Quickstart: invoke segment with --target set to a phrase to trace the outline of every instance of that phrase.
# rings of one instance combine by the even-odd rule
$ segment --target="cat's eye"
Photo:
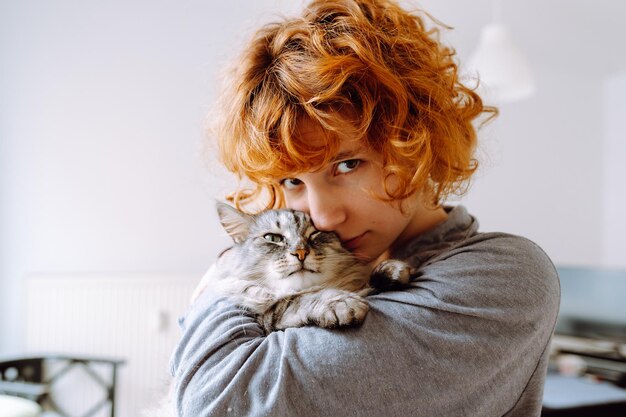
[[[322,233],[319,231],[315,231],[309,235],[308,240],[311,241],[312,241],[320,235]]]
[[[280,185],[286,189],[288,190],[296,188],[303,183],[302,182],[302,181],[296,178],[287,178],[280,181]]]
[[[361,163],[362,161],[359,159],[349,159],[351,160],[346,160],[338,163],[337,162],[336,169],[335,168],[337,174],[345,174],[350,172],[357,168]]]
[[[273,233],[268,233],[263,236],[264,239],[273,243],[280,243],[284,241],[284,237],[282,235]]]

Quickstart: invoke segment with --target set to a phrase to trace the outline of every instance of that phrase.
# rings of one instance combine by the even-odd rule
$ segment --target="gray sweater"
[[[206,290],[181,320],[182,337],[172,357],[171,365],[175,380],[175,400],[179,415],[187,417],[222,416],[469,416],[539,416],[549,347],[558,310],[560,289],[557,274],[551,261],[537,245],[527,239],[502,233],[478,233],[478,222],[460,205],[450,210],[448,219],[434,230],[417,238],[393,257],[407,260],[419,268],[419,276],[409,289],[386,292],[368,297],[371,309],[361,327],[329,330],[313,327],[289,329],[264,336],[260,326],[245,311]]]

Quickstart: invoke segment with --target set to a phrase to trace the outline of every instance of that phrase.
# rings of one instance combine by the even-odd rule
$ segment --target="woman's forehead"
[[[329,140],[329,132],[325,131],[323,127],[318,123],[306,118],[299,121],[294,132],[300,142],[305,143],[310,147],[319,148],[327,148]],[[339,139],[339,145],[335,157],[340,154],[357,153],[367,148],[367,142],[363,139],[357,137],[351,132],[335,132],[332,134]]]
[[[283,170],[277,170],[270,174],[272,181],[280,180],[293,177],[299,174],[318,172],[326,168],[337,161],[349,159],[357,155],[366,152],[369,148],[367,140],[358,135],[351,122],[350,117],[340,113],[336,113],[337,117],[329,122],[329,127],[324,127],[321,122],[305,116],[299,118],[290,134],[282,138],[284,146],[280,147],[278,158],[285,162]]]
[[[305,143],[309,146],[319,148],[326,147],[328,140],[328,132],[325,131],[320,124],[314,122],[307,118],[303,118],[297,124],[294,133],[300,142]]]

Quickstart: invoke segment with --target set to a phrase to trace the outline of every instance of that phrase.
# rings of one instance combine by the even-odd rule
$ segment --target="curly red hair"
[[[244,206],[267,191],[267,208],[278,208],[284,204],[279,179],[300,172],[312,171],[329,162],[336,154],[342,137],[347,134],[360,138],[383,157],[386,195],[380,198],[391,200],[403,199],[429,186],[434,204],[438,204],[451,194],[464,192],[466,183],[478,166],[473,156],[476,143],[476,131],[473,121],[482,115],[495,116],[497,109],[484,106],[479,96],[459,80],[454,51],[440,43],[438,28],[427,28],[421,15],[408,13],[391,0],[315,0],[304,10],[302,16],[266,25],[256,33],[235,68],[221,103],[221,117],[216,129],[220,159],[229,171],[254,182],[255,189],[241,189],[230,197],[237,206]],[[303,142],[297,132],[298,122],[306,118],[320,125],[326,133],[326,143],[322,147]]]

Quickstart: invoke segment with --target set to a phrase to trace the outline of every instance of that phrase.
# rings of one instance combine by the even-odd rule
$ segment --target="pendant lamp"
[[[498,0],[492,2],[493,21],[483,28],[478,46],[468,63],[470,74],[477,75],[479,79],[478,91],[484,98],[491,99],[497,102],[509,102],[521,100],[531,96],[536,91],[531,68],[525,57],[512,40],[507,28],[500,21],[499,15],[500,5]]]

